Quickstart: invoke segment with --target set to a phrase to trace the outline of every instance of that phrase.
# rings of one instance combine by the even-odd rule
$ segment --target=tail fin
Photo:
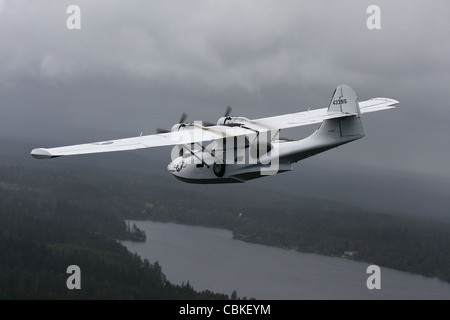
[[[356,94],[352,88],[346,85],[340,85],[335,90],[328,109],[328,114],[332,114],[333,118],[324,120],[319,127],[311,136],[299,141],[300,148],[291,159],[294,162],[298,161],[336,147],[364,137],[364,132],[360,116],[359,105]]]
[[[336,139],[341,140],[358,139],[364,136],[364,130],[361,122],[359,105],[356,93],[352,88],[346,85],[340,85],[335,90],[328,109],[328,113],[338,113],[353,114],[355,115],[336,119],[325,120],[323,124],[322,131],[329,135],[334,132]],[[329,130],[330,125],[332,127],[336,127],[337,131]]]
[[[354,114],[360,116],[360,111],[357,96],[354,90],[350,87],[346,85],[341,85],[336,88],[334,92],[328,108],[328,113],[340,112],[345,113],[349,113]]]

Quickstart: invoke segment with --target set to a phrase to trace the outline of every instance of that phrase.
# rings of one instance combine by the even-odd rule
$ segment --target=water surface
[[[152,262],[158,261],[169,281],[176,284],[189,282],[196,290],[210,290],[230,295],[235,289],[239,297],[253,297],[257,299],[450,299],[450,284],[439,280],[381,267],[381,290],[369,290],[366,285],[367,278],[371,275],[365,273],[369,264],[341,258],[328,257],[244,242],[232,238],[232,232],[227,230],[147,221],[133,221],[138,227],[146,232],[147,238],[146,243],[121,242],[131,251]]]

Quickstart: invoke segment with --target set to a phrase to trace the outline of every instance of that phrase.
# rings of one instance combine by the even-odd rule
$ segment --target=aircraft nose
[[[174,164],[172,163],[171,163],[167,166],[167,170],[170,172],[175,172]]]

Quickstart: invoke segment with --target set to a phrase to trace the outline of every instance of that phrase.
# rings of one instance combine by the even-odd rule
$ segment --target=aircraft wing
[[[328,119],[339,118],[358,115],[356,113],[328,112],[328,108],[313,110],[276,116],[272,117],[250,120],[243,126],[230,126],[224,125],[208,127],[197,126],[193,129],[122,139],[104,141],[53,148],[38,148],[31,151],[32,156],[39,159],[45,159],[63,156],[99,153],[140,149],[163,146],[178,145],[182,145],[200,142],[207,142],[229,137],[251,135],[258,131],[269,130],[273,129],[277,130],[319,123]],[[376,98],[365,101],[359,102],[360,114],[393,108],[399,102],[393,99],[381,98]]]
[[[340,112],[338,113],[328,114],[328,108],[321,108],[323,109],[318,109],[307,111],[276,116],[251,120],[251,124],[252,123],[258,126],[263,127],[270,129],[283,129],[313,124],[320,123],[325,120],[330,119],[337,118],[345,116],[351,116],[355,114],[344,114]]]
[[[155,147],[187,144],[199,142],[206,142],[229,137],[254,134],[254,131],[239,127],[214,126],[212,127],[200,127],[201,129],[184,130],[166,133],[128,138],[75,145],[53,148],[38,148],[31,151],[32,156],[39,159],[45,159],[63,156],[87,154],[121,151],[141,149]]]
[[[307,125],[318,123],[328,119],[339,118],[357,115],[356,113],[328,112],[328,108],[323,108],[319,109],[311,110],[296,113],[288,114],[265,118],[251,120],[251,123],[264,128],[273,129],[284,129]],[[395,105],[400,103],[396,100],[385,98],[374,98],[366,101],[359,102],[359,106],[361,114],[395,108]]]

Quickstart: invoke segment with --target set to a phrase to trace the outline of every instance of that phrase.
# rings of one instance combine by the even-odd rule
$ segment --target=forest
[[[296,197],[279,192],[251,187],[244,190],[228,186],[194,188],[190,185],[168,180],[173,178],[121,170],[94,168],[86,165],[61,163],[51,161],[34,163],[3,161],[0,166],[0,299],[11,299],[228,299],[229,295],[207,291],[197,292],[187,283],[179,286],[171,284],[166,278],[157,261],[152,263],[128,252],[117,240],[145,241],[145,234],[125,220],[149,220],[225,228],[233,231],[235,238],[295,250],[364,261],[382,266],[438,278],[450,282],[450,225],[421,218],[366,211],[337,202]],[[83,290],[67,290],[66,285],[66,267],[77,263],[83,271]]]
[[[77,177],[76,173],[67,174],[63,171],[55,172],[26,168],[22,166],[1,164],[0,169],[0,299],[229,299],[228,295],[215,293],[208,291],[196,292],[187,281],[181,285],[171,284],[166,278],[158,262],[151,263],[130,252],[115,239],[145,240],[145,234],[133,225],[127,225],[123,220],[125,212],[115,206],[114,199],[106,196],[101,186],[84,178]],[[66,273],[67,267],[74,264],[78,265],[82,271],[81,290],[69,290],[65,284],[70,274]]]

